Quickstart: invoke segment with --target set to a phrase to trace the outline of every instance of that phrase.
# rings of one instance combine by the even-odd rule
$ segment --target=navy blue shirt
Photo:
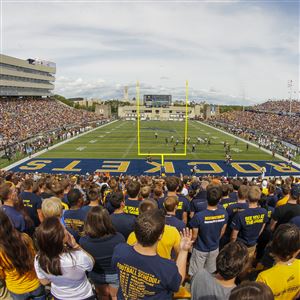
[[[266,197],[266,202],[269,206],[274,207],[275,207],[277,202],[278,202],[279,199],[277,195],[273,194],[275,195],[270,195]]]
[[[249,206],[248,202],[242,203],[236,202],[238,203],[233,204],[228,206],[226,210],[227,210],[228,216],[228,225],[230,224],[233,218],[237,213],[242,211],[248,208]]]
[[[40,210],[41,209],[42,199],[37,195],[31,192],[27,192],[25,191],[20,193],[20,197],[22,200],[25,208],[29,216],[32,220],[34,223],[35,227],[37,227],[40,223],[38,216],[37,210],[39,209]]]
[[[232,221],[231,225],[232,229],[239,230],[238,236],[238,240],[242,241],[247,247],[253,246],[256,244],[259,237],[259,234],[263,226],[268,220],[268,216],[267,212],[264,208],[259,207],[255,208],[248,208],[236,214]]]
[[[194,198],[194,200],[193,198],[190,204],[190,207],[191,211],[196,213],[204,210],[207,208],[207,200],[205,199]]]
[[[176,212],[176,217],[181,220],[183,219],[183,214],[185,211],[188,215],[190,211],[190,203],[186,197],[180,194],[177,194],[178,200],[178,206]]]
[[[232,191],[234,192],[229,193],[229,198],[233,199],[235,201],[239,200],[238,199],[238,192],[236,191]]]
[[[84,235],[84,222],[85,222],[88,211],[81,209],[77,209],[75,210],[65,210],[63,214],[63,221],[66,227],[74,236],[77,241],[79,237],[80,237]],[[79,236],[74,235],[74,231],[78,235]]]
[[[5,205],[4,204],[1,208],[9,218],[12,223],[17,230],[21,232],[25,232],[26,230],[26,225],[25,220],[22,214],[13,207]]]
[[[134,225],[136,217],[134,215],[130,215],[125,213],[122,213],[118,214],[112,214],[110,215],[114,228],[115,226],[116,231],[122,234],[126,240],[131,232],[133,232],[134,228]]]
[[[125,242],[123,235],[119,233],[114,234],[116,235],[110,235],[99,238],[92,238],[88,236],[80,237],[79,243],[83,249],[89,253],[94,258],[95,262],[92,272],[100,274],[117,274],[116,268],[113,268],[111,263],[112,257],[113,252],[116,245],[120,244]]]
[[[133,299],[170,300],[172,299],[173,293],[178,291],[181,283],[181,276],[179,273],[175,262],[171,260],[163,258],[158,255],[150,256],[143,255],[135,251],[133,247],[126,244],[120,244],[115,247],[112,260],[112,266],[118,270],[118,273],[120,282],[120,286],[118,290],[118,300]]]
[[[165,224],[168,225],[175,227],[179,232],[182,232],[183,230],[186,226],[186,225],[183,221],[178,219],[176,216],[170,215],[166,215],[165,220]]]
[[[233,199],[229,197],[225,198],[224,198],[220,200],[219,204],[223,206],[225,210],[226,208],[227,210],[227,207],[236,203],[237,203],[237,200]]]
[[[139,214],[139,206],[141,202],[142,201],[136,200],[125,199],[125,203],[124,212],[128,214],[138,216]]]
[[[194,246],[197,250],[204,252],[209,252],[218,249],[221,231],[223,227],[227,222],[228,216],[226,210],[218,207],[216,210],[210,210],[206,209],[203,211],[199,212],[194,216],[190,222],[190,226],[193,228],[198,228],[199,230],[197,239]]]
[[[190,204],[186,197],[180,194],[177,194],[178,202],[178,204],[176,212],[176,217],[180,220],[184,219],[183,218],[183,213],[186,212],[187,212],[187,215],[190,211]],[[167,196],[164,198],[162,198],[158,199],[158,208],[164,209],[164,202]]]

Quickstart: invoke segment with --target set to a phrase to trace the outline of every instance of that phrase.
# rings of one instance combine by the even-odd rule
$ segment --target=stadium
[[[124,76],[124,84],[110,85],[100,78],[94,86],[92,80],[66,80],[68,72],[84,72],[85,61],[94,56],[93,48],[81,56],[76,52],[79,48],[82,53],[87,49],[71,41],[82,33],[104,39],[106,44],[95,48],[110,52],[107,58],[133,42],[130,33],[127,40],[114,29],[103,28],[101,34],[86,20],[87,28],[77,28],[70,17],[72,26],[51,27],[51,33],[47,37],[57,39],[57,49],[51,48],[46,59],[33,57],[44,51],[38,47],[29,47],[33,56],[26,59],[19,55],[0,54],[0,300],[142,300],[205,299],[228,300],[250,299],[265,300],[300,300],[300,103],[294,80],[288,80],[288,97],[268,97],[253,102],[227,94],[227,102],[216,88],[203,91],[194,85],[196,76],[182,80],[181,88],[162,83],[171,80],[166,76],[161,76],[159,84],[155,85],[144,69],[142,54],[137,55],[138,67],[135,76],[145,75],[146,81],[128,79],[134,60],[130,62],[127,73],[120,67],[113,72],[113,64],[87,62],[88,75],[96,63],[98,72]],[[140,49],[146,43],[145,53],[151,57],[147,71],[151,70],[152,60],[160,55],[152,39],[137,42],[132,49]],[[63,39],[73,47],[63,59],[58,55],[59,47],[58,38],[61,32],[67,32]],[[95,16],[88,6],[82,9],[76,20],[87,14]],[[227,77],[243,76],[238,72],[225,74],[222,80],[228,84]],[[247,53],[252,60],[254,51],[249,41]],[[28,52],[21,45],[20,49],[10,48],[12,53]],[[172,57],[171,44],[166,43],[168,52],[165,60]],[[196,49],[212,56],[215,50]],[[115,36],[121,45],[117,47],[110,40]],[[173,49],[176,61],[183,57]],[[168,65],[177,82],[178,78],[172,66]],[[271,90],[269,86],[265,89],[273,95],[277,89]],[[276,56],[286,52],[276,48]],[[156,75],[166,67],[160,65]],[[34,32],[38,35],[39,26],[35,26]],[[183,13],[187,8],[178,4]],[[190,53],[191,42],[185,49]],[[157,10],[158,22],[161,11]]]

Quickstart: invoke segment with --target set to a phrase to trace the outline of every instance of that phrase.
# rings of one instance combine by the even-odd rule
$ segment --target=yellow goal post
[[[147,155],[154,156],[160,156],[161,158],[161,165],[164,166],[164,158],[166,155],[171,156],[186,156],[187,154],[188,123],[188,99],[189,85],[187,80],[186,79],[185,90],[186,97],[185,102],[185,114],[184,135],[184,152],[182,153],[145,153],[141,152],[141,147],[140,140],[141,142],[140,133],[140,86],[139,81],[137,81],[136,86],[136,95],[137,115],[137,131],[138,151],[138,156],[149,156]]]

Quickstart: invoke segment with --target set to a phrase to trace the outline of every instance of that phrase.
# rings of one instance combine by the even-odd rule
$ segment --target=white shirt
[[[60,260],[62,273],[63,275],[58,276],[46,273],[40,266],[35,256],[34,264],[38,279],[48,279],[51,283],[51,292],[55,298],[66,300],[68,299],[77,300],[81,300],[89,297],[93,295],[92,287],[86,276],[85,272],[93,270],[94,260],[84,251],[82,250],[72,251],[72,254],[68,254],[66,253],[61,255]]]

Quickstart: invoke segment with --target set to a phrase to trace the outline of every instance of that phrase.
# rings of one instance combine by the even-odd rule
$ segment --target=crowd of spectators
[[[292,300],[300,296],[300,179],[295,177],[261,179],[184,176],[159,177],[99,174],[85,176],[14,173],[3,170],[0,174],[0,198],[2,205],[0,209],[0,248],[1,290],[2,299],[47,299],[49,292],[54,299],[68,300],[99,299],[176,299],[188,297],[195,300],[205,299],[230,300],[250,299],[263,300],[279,299]]]
[[[263,136],[271,140],[278,141],[284,141],[300,147],[300,116],[296,116],[281,115],[269,113],[256,112],[250,111],[232,111],[221,114],[212,121],[217,122],[225,124],[229,126],[233,130],[240,131],[240,134],[247,137],[248,136],[257,139],[261,136]]]
[[[256,111],[262,111],[280,113],[290,113],[290,109],[292,113],[300,113],[300,101],[296,100],[269,100],[265,102],[261,104],[259,104],[255,105],[251,108]]]
[[[90,122],[102,119],[94,113],[84,110],[80,110],[69,107],[51,98],[31,99],[8,99],[2,98],[0,101],[0,150],[5,147],[41,134],[55,131],[58,129],[67,128],[71,126],[85,126]]]

